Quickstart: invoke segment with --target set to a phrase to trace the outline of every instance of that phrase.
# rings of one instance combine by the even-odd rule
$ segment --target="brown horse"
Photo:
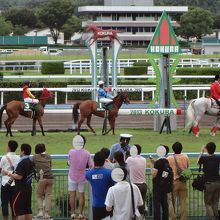
[[[105,115],[105,111],[97,111],[98,103],[92,100],[86,100],[81,103],[78,103],[74,104],[73,111],[73,115],[74,123],[76,124],[78,120],[77,133],[80,134],[80,128],[85,119],[87,119],[87,125],[91,130],[94,134],[96,134],[95,130],[92,128],[91,123],[92,114],[93,114],[99,117],[104,117]],[[130,102],[127,93],[123,92],[117,94],[117,96],[113,98],[113,107],[112,109],[108,111],[108,120],[110,125],[110,129],[105,133],[103,134],[107,134],[112,130],[113,136],[115,133],[115,120],[118,115],[118,112],[123,102],[127,104],[131,103]],[[80,118],[78,121],[79,115],[78,108],[79,110],[80,108]]]
[[[4,122],[7,132],[6,135],[7,137],[9,133],[11,137],[12,135],[13,137],[12,133],[11,128],[13,124],[20,114],[21,115],[30,118],[32,118],[32,111],[24,111],[24,102],[20,101],[13,100],[5,105],[0,109],[0,129],[2,126],[2,118],[3,112],[5,109],[8,117]],[[36,135],[36,122],[37,120],[39,124],[42,132],[42,135],[45,136],[42,123],[42,117],[44,113],[44,108],[46,103],[49,98],[53,97],[53,93],[48,90],[49,89],[44,88],[43,89],[39,98],[39,101],[36,112],[33,119],[32,130],[31,136],[32,134],[32,136]]]
[[[86,28],[86,32],[93,32],[93,36],[89,39],[93,39],[93,41],[89,44],[92,45],[97,39],[102,38],[108,37],[111,40],[109,41],[113,41],[115,38],[120,44],[120,40],[118,38],[117,33],[121,32],[121,31],[110,29],[104,30],[100,28],[99,28],[95,25],[89,25],[87,29]]]

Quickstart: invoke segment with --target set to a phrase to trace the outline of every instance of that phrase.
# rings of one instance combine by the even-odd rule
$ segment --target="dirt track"
[[[119,115],[116,121],[116,128],[148,128],[153,129],[154,125],[154,121],[153,116],[143,116]],[[43,121],[44,129],[47,130],[67,130],[72,128],[72,118],[71,114],[52,114],[46,113],[43,117]],[[32,125],[32,121],[29,119],[19,116],[19,117],[15,122],[12,128],[18,130],[24,131],[29,130],[31,130]],[[210,116],[204,116],[200,124],[201,127],[211,127],[213,123],[215,120],[215,118]],[[103,119],[95,116],[93,116],[92,119],[91,125],[95,128],[102,127]],[[177,116],[177,128],[183,128],[184,126],[184,115],[181,115]],[[83,129],[87,128],[85,121],[82,126],[82,130]],[[6,118],[6,114],[3,114],[3,122]],[[37,124],[37,128],[39,131],[39,127]]]

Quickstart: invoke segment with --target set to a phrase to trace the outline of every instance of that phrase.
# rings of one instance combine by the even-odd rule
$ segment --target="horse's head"
[[[130,104],[130,99],[129,101],[128,94],[125,92],[119,92],[117,96],[115,97],[119,97],[122,103],[129,104]]]
[[[51,98],[55,95],[53,93],[46,88],[43,88],[41,95],[39,99],[42,99]]]

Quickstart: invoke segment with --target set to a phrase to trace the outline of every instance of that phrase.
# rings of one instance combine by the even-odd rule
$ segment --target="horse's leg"
[[[196,116],[196,118],[194,122],[193,123],[192,130],[193,134],[197,137],[199,137],[199,125],[198,127],[199,121],[200,121],[202,116],[200,115],[198,116]]]
[[[38,122],[41,129],[42,135],[45,136],[45,135],[42,122],[42,117],[40,116],[38,117],[37,118]],[[36,134],[36,130],[35,128],[35,132]]]
[[[32,126],[32,130],[31,134],[32,136],[36,135],[36,117],[33,118]]]
[[[9,132],[8,119],[4,121],[4,122],[6,129],[6,136],[8,136]]]
[[[87,118],[87,125],[96,136],[96,133],[94,129],[92,128],[91,123],[92,114],[90,114]]]
[[[104,135],[108,134],[112,129],[112,134],[115,135],[115,117],[109,117],[108,119],[109,121],[110,128],[106,133],[102,134]]]
[[[7,135],[9,133],[11,137],[13,137],[12,133],[11,128],[13,124],[17,118],[16,116],[14,117],[9,119],[8,117],[7,128],[8,126]]]
[[[217,131],[219,130],[220,125],[219,121],[219,117],[218,116],[211,130],[210,134],[211,136],[215,136]]]
[[[83,118],[81,114],[80,117],[80,118],[78,122],[77,132],[78,136],[80,134],[80,130],[81,126],[85,119],[84,116]]]

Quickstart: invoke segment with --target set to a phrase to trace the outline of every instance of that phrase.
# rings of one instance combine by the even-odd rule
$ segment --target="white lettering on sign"
[[[167,45],[169,46],[150,46],[150,52],[153,53],[178,53],[179,51],[179,46],[175,46],[169,45],[171,46]]]
[[[112,35],[114,34],[110,31],[101,31],[96,34],[100,35]]]

